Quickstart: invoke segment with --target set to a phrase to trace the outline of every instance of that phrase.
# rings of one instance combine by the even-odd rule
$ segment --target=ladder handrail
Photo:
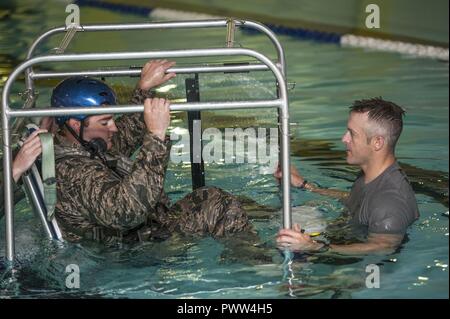
[[[30,77],[33,79],[62,78],[76,76],[80,76],[101,77],[106,76],[110,77],[117,76],[140,76],[142,69],[140,68],[108,68],[106,69],[89,70],[66,72],[48,72],[30,73]],[[237,72],[260,71],[267,71],[270,69],[266,66],[261,64],[251,64],[247,65],[225,65],[209,66],[209,65],[182,67],[175,67],[167,69],[166,73],[186,74],[199,73],[230,72],[228,73]]]
[[[282,180],[283,202],[283,227],[291,228],[290,186],[290,173],[289,120],[287,87],[284,76],[279,68],[266,56],[253,50],[238,48],[222,48],[220,49],[201,49],[179,50],[111,53],[97,53],[41,56],[30,59],[19,65],[11,74],[4,86],[2,98],[3,149],[4,181],[5,185],[4,192],[4,199],[6,230],[6,257],[9,262],[13,262],[14,258],[13,200],[12,185],[12,165],[10,121],[14,117],[33,116],[37,114],[44,116],[55,116],[63,114],[89,114],[137,112],[143,112],[143,105],[131,106],[119,106],[103,107],[63,109],[32,109],[14,110],[9,107],[9,98],[12,85],[20,74],[32,66],[40,63],[57,62],[84,61],[117,60],[168,58],[220,56],[248,56],[256,59],[269,68],[275,76],[278,84],[279,99],[274,100],[227,102],[189,103],[178,105],[173,105],[171,109],[177,108],[183,110],[224,109],[230,109],[254,107],[277,107],[280,115],[281,146],[280,159],[283,175]]]

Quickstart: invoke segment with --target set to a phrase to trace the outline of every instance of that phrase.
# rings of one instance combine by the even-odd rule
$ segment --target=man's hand
[[[170,103],[169,101],[161,98],[154,98],[152,99],[146,99],[144,105],[144,120],[148,131],[163,140],[165,139],[165,134],[168,127],[170,123],[170,108],[169,110]]]
[[[22,175],[24,173],[32,166],[37,157],[41,154],[42,150],[41,142],[38,134],[43,133],[48,131],[43,129],[38,129],[31,134],[24,142],[18,153],[14,158],[12,172],[14,181],[17,182]]]
[[[299,224],[294,224],[293,229],[284,229],[280,230],[277,236],[276,240],[279,247],[288,247],[295,251],[316,251],[320,250],[323,246],[323,244],[313,241],[309,235],[302,233],[301,228]]]
[[[361,243],[342,245],[330,245],[329,248],[335,253],[347,255],[383,254],[389,254],[394,252],[397,247],[401,244],[404,236],[397,234],[369,234],[367,242]],[[288,248],[294,251],[307,251],[311,252],[318,251],[325,245],[311,239],[310,236],[301,232],[300,225],[295,224],[293,230],[289,229],[283,229],[279,231],[276,240],[279,248]]]
[[[304,182],[304,178],[300,175],[296,168],[295,168],[292,164],[290,168],[291,176],[291,182],[292,186],[296,187],[300,187],[303,183]],[[276,170],[274,174],[274,177],[280,182],[282,175],[281,167],[278,163]]]
[[[170,68],[175,65],[175,62],[170,61],[166,60],[154,60],[146,63],[142,69],[141,74],[141,78],[138,85],[140,89],[144,90],[148,90],[152,88],[160,85],[171,79],[177,75],[174,73],[170,73],[166,74],[166,71]]]

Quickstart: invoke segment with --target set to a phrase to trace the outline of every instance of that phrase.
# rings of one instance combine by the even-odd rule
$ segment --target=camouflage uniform
[[[173,232],[202,235],[209,234],[215,237],[220,237],[228,234],[251,229],[247,215],[235,197],[215,187],[206,187],[198,189],[171,206],[168,198],[163,189],[165,174],[170,154],[170,140],[163,141],[147,131],[143,119],[143,113],[130,115],[124,115],[115,122],[119,132],[113,136],[113,148],[105,154],[106,163],[98,158],[93,158],[78,144],[73,144],[60,135],[56,136],[55,148],[57,188],[58,201],[55,214],[66,238],[73,241],[82,237],[108,242],[148,240],[167,237]],[[137,89],[131,102],[142,105],[147,94]],[[140,145],[142,145],[134,161],[129,158]]]

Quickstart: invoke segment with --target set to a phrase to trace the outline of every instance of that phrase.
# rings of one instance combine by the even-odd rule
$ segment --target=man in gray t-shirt
[[[293,166],[291,170],[291,179],[293,186],[298,187],[324,195],[342,199],[347,207],[353,224],[367,228],[368,235],[365,243],[360,243],[344,245],[325,244],[312,240],[309,235],[304,233],[298,224],[294,225],[293,229],[283,229],[278,233],[277,242],[282,246],[289,245],[293,250],[310,251],[322,251],[330,249],[335,252],[351,254],[381,252],[390,252],[400,245],[408,228],[419,216],[417,204],[414,193],[406,176],[397,163],[395,156],[395,146],[402,131],[404,110],[397,105],[381,98],[374,98],[354,102],[350,109],[350,113],[347,125],[347,130],[342,139],[347,151],[347,163],[357,165],[361,168],[361,172],[354,184],[350,193],[338,190],[321,188],[305,180]],[[281,178],[281,172],[279,168],[275,173],[275,178]]]

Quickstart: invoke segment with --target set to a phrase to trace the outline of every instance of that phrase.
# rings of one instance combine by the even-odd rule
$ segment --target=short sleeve
[[[408,206],[404,199],[394,192],[383,192],[372,198],[369,209],[370,209],[370,215],[368,229],[369,233],[388,234],[397,234],[402,235],[406,233],[407,229],[412,222],[408,219],[411,214],[408,211]]]

